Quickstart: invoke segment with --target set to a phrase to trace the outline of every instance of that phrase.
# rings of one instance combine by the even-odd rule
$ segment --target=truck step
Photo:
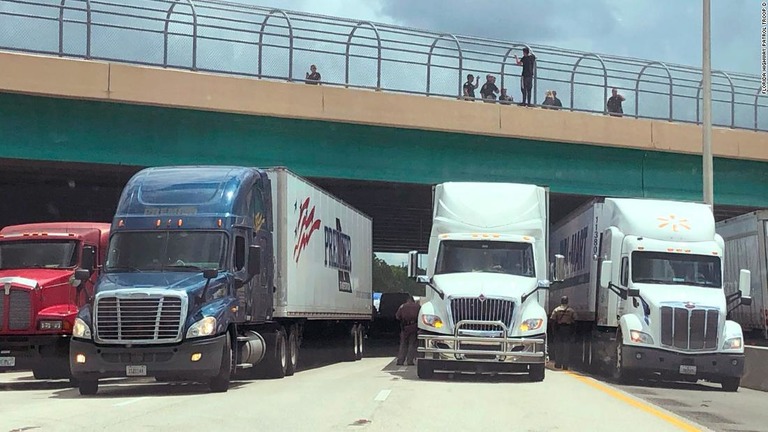
[[[244,363],[240,364],[237,364],[236,367],[238,369],[248,369],[254,367],[254,365],[249,363]]]
[[[245,336],[238,336],[237,339],[238,342],[246,342],[250,340],[251,339]]]

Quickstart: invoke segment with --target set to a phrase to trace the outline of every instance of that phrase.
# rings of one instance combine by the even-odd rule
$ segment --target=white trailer
[[[717,224],[717,232],[723,237],[725,244],[725,260],[724,283],[725,291],[728,296],[737,296],[740,269],[744,268],[749,270],[753,276],[751,280],[751,287],[752,305],[734,309],[731,313],[731,317],[741,325],[743,329],[761,334],[763,338],[768,338],[768,256],[766,252],[768,248],[768,210],[760,210],[722,221]]]
[[[545,379],[547,312],[544,306],[546,295],[538,290],[548,288],[547,242],[548,226],[548,189],[539,186],[502,183],[446,183],[435,186],[433,220],[427,259],[427,276],[416,276],[417,252],[410,252],[409,274],[429,286],[418,320],[421,357],[416,360],[419,378],[431,378],[435,372],[527,372],[533,381]]]
[[[726,319],[727,302],[722,283],[723,240],[715,232],[715,223],[711,209],[704,204],[643,199],[617,199],[607,198],[590,201],[567,217],[552,230],[550,252],[565,255],[565,281],[550,288],[551,301],[567,294],[578,315],[578,344],[575,357],[585,366],[609,371],[618,381],[629,381],[646,375],[659,375],[663,378],[693,381],[704,379],[722,383],[724,390],[733,391],[738,389],[744,365],[743,335],[740,325]],[[742,293],[732,300],[749,303],[749,271],[739,273]]]

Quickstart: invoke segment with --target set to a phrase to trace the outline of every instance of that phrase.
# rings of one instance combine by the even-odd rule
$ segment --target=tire
[[[40,366],[33,369],[33,375],[36,380],[48,380],[53,378],[53,373],[49,368],[44,366]]]
[[[417,374],[420,379],[430,380],[434,378],[434,368],[427,362],[422,361],[417,359]]]
[[[222,393],[228,391],[233,370],[233,363],[234,355],[230,336],[227,332],[222,354],[222,358],[219,373],[209,381],[209,387],[212,392],[217,393]]]
[[[356,361],[358,358],[359,344],[358,339],[360,335],[359,327],[356,323],[347,334],[342,338],[340,347],[339,348],[341,361],[350,362]]]
[[[722,379],[721,383],[722,389],[726,392],[737,392],[740,385],[740,377],[727,377]]]
[[[529,370],[529,380],[533,382],[540,382],[544,381],[545,377],[545,364],[531,364]]]
[[[624,347],[622,335],[620,331],[617,336],[616,345],[615,360],[612,373],[612,377],[617,383],[626,385],[633,384],[636,380],[634,376],[631,372],[623,368],[623,355]]]
[[[289,331],[287,341],[287,364],[285,376],[292,376],[298,368],[299,350],[299,325],[292,325]]]
[[[79,383],[79,393],[84,396],[95,395],[97,394],[99,386],[98,380],[81,380]]]
[[[365,329],[363,325],[358,325],[357,345],[356,356],[356,360],[360,360],[363,358],[364,352],[365,333]]]
[[[281,327],[272,334],[270,338],[266,338],[268,342],[266,357],[264,360],[264,375],[266,378],[279,379],[286,376],[289,361],[288,360],[287,338],[284,330]]]

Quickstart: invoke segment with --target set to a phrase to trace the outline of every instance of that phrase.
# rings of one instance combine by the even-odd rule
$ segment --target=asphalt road
[[[768,412],[765,393],[744,389],[735,394],[721,392],[718,386],[649,383],[641,386],[621,387],[573,372],[548,371],[544,383],[531,383],[521,376],[444,376],[432,381],[418,380],[414,367],[396,366],[390,356],[391,346],[368,351],[376,356],[352,363],[328,363],[319,355],[294,376],[280,380],[237,381],[226,394],[210,394],[204,385],[157,383],[151,380],[116,380],[102,385],[96,397],[83,397],[64,382],[37,382],[27,373],[0,373],[0,431],[43,431],[224,430],[244,427],[248,430],[271,431],[443,431],[447,430],[582,431],[677,431],[681,430],[760,431],[768,429]]]

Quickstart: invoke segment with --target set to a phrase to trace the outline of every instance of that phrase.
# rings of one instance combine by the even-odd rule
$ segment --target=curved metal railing
[[[112,61],[288,81],[304,81],[303,70],[316,63],[324,84],[449,98],[461,97],[465,74],[498,76],[501,88],[519,84],[520,68],[509,58],[527,46],[537,57],[533,102],[540,101],[544,90],[561,90],[563,109],[604,114],[609,89],[615,87],[626,97],[625,116],[700,123],[700,112],[702,75],[700,69],[682,65],[501,40],[435,32],[404,27],[240,4],[218,0],[0,0],[0,49],[99,60]],[[717,126],[768,131],[767,101],[762,96],[759,76],[733,72],[713,71],[713,123]],[[519,99],[519,88],[509,93]]]

